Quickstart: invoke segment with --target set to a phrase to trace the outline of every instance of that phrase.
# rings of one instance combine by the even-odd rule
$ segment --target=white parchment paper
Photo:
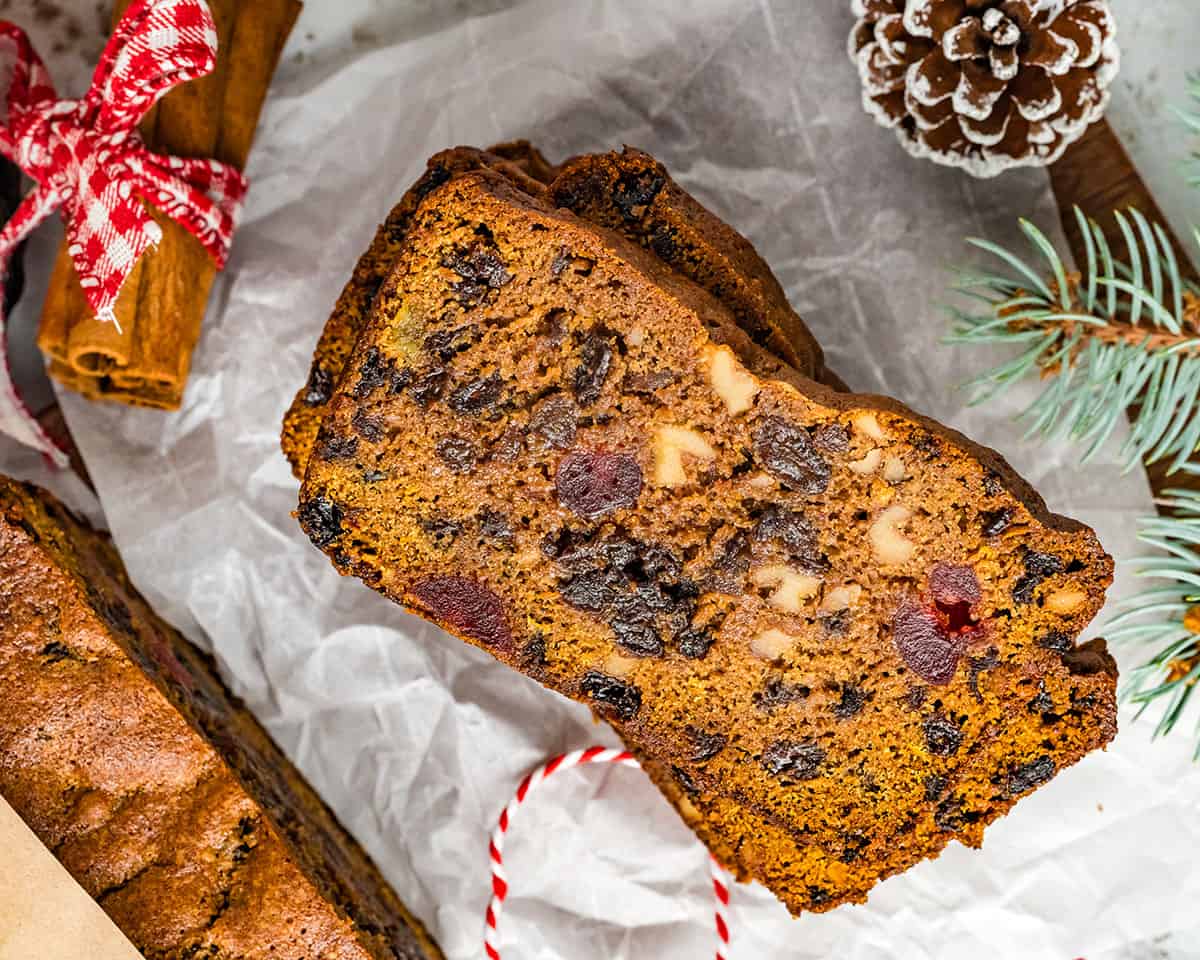
[[[843,49],[852,20],[842,0],[698,0],[675,4],[534,0],[414,41],[287,67],[267,107],[249,172],[254,184],[231,264],[217,286],[183,410],[170,416],[61,398],[132,576],[163,613],[216,653],[226,674],[456,960],[479,957],[483,909],[489,893],[486,837],[520,775],[551,753],[615,738],[574,706],[386,602],[356,581],[340,579],[291,518],[297,488],[277,447],[280,416],[307,372],[312,346],[345,278],[378,222],[438,148],[530,136],[552,157],[634,143],[661,157],[683,184],[757,243],[847,381],[895,396],[1003,451],[1056,508],[1091,523],[1118,559],[1136,555],[1134,517],[1152,508],[1143,474],[1121,475],[1114,455],[1078,470],[1072,449],[1024,441],[1010,417],[1035,394],[1033,383],[988,408],[967,410],[956,385],[995,359],[941,346],[947,265],[964,261],[967,234],[1014,243],[1016,216],[1029,215],[1058,237],[1054,205],[1043,172],[1013,173],[985,184],[910,158],[860,111],[858,78]],[[982,853],[952,845],[942,857],[878,886],[868,904],[795,920],[761,887],[737,887],[733,898],[734,958],[936,958],[940,960],[1199,957],[1200,777],[1186,732],[1151,746],[1149,728],[1126,715],[1115,747],[1062,774],[989,831]],[[558,777],[512,827],[506,859],[513,886],[504,923],[505,957],[527,960],[693,958],[713,952],[704,851],[636,771],[594,769]],[[0,447],[0,467],[19,456]],[[1127,668],[1138,652],[1117,651]],[[1114,598],[1132,586],[1122,574]]]

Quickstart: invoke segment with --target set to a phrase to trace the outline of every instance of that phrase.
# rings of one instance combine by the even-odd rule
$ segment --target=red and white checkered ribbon
[[[9,259],[19,243],[56,209],[62,209],[70,252],[88,302],[99,318],[115,322],[114,307],[119,293],[138,258],[161,238],[161,229],[146,211],[147,202],[194,234],[220,268],[225,264],[247,182],[237,168],[206,158],[182,158],[154,153],[147,148],[135,128],[152,106],[173,87],[211,73],[216,64],[217,34],[205,0],[134,0],[114,31],[100,59],[90,88],[81,101],[59,99],[46,68],[19,26],[0,20],[0,39],[16,58],[10,69],[6,117],[0,127],[0,151],[37,183],[0,234],[0,283],[7,272]],[[0,312],[0,429],[62,464],[64,457],[20,400],[9,374],[3,316]]]
[[[516,812],[535,789],[556,773],[576,767],[592,764],[612,764],[640,769],[637,761],[629,752],[597,746],[554,757],[544,765],[525,776],[512,799],[502,813],[492,835],[489,847],[492,875],[492,895],[485,915],[484,947],[487,960],[501,960],[498,945],[498,926],[502,908],[509,891],[509,882],[504,869],[502,852],[505,836]],[[715,858],[709,857],[709,865],[716,903],[715,922],[717,937],[716,960],[727,960],[730,939],[728,913],[731,880]]]

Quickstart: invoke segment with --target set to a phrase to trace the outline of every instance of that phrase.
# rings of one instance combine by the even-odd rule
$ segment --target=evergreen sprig
[[[1140,706],[1139,715],[1153,703],[1165,702],[1165,709],[1154,732],[1156,736],[1172,732],[1200,683],[1200,492],[1177,490],[1166,493],[1160,504],[1168,513],[1142,520],[1140,540],[1162,552],[1136,560],[1139,576],[1163,582],[1161,586],[1150,588],[1120,605],[1118,615],[1107,625],[1109,640],[1150,648],[1150,657],[1126,680],[1125,697]],[[1195,758],[1200,761],[1200,719],[1198,715]],[[1200,466],[1188,465],[1187,472],[1200,474]]]
[[[999,260],[999,272],[962,272],[956,289],[983,306],[975,310],[952,309],[955,323],[948,342],[966,344],[999,343],[1020,347],[1019,355],[969,382],[973,403],[982,403],[1029,374],[1039,372],[1048,385],[1021,417],[1031,422],[1029,435],[1066,435],[1085,444],[1084,462],[1096,454],[1131,409],[1131,433],[1121,452],[1127,468],[1172,457],[1171,470],[1179,470],[1200,447],[1200,304],[1200,291],[1184,277],[1166,231],[1135,210],[1114,217],[1130,254],[1127,263],[1116,259],[1101,227],[1075,210],[1088,255],[1079,272],[1072,272],[1046,236],[1028,220],[1020,223],[1035,255],[1033,264],[1006,248],[979,238],[968,242]]]
[[[983,306],[974,310],[955,309],[951,343],[1001,343],[1019,348],[1016,356],[970,382],[974,403],[983,402],[1031,373],[1039,373],[1048,385],[1021,416],[1030,421],[1030,434],[1048,436],[1061,432],[1082,443],[1085,462],[1100,450],[1129,411],[1131,431],[1122,451],[1127,468],[1170,458],[1169,471],[1200,477],[1200,307],[1200,289],[1184,277],[1167,232],[1135,210],[1115,214],[1116,227],[1129,254],[1125,263],[1115,258],[1102,228],[1076,211],[1087,260],[1073,273],[1043,233],[1026,220],[1020,225],[1034,252],[1032,263],[1012,251],[983,240],[969,241],[1001,262],[999,271],[962,273],[958,290]],[[1163,707],[1154,736],[1166,735],[1178,726],[1200,683],[1200,491],[1179,489],[1166,492],[1158,502],[1160,513],[1141,521],[1139,539],[1159,552],[1133,561],[1139,575],[1154,584],[1121,604],[1106,628],[1109,641],[1146,651],[1144,662],[1123,683],[1123,698],[1139,706],[1139,716],[1153,704]],[[1200,136],[1200,73],[1190,78],[1191,112],[1179,111],[1187,127]],[[1200,188],[1200,151],[1194,153],[1188,182]],[[1194,758],[1200,762],[1200,715],[1198,711]]]

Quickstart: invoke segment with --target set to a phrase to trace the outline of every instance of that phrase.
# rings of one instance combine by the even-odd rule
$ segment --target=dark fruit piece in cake
[[[219,680],[214,663],[156,615],[132,586],[110,541],[89,528],[44,491],[0,477],[0,793],[146,958],[286,957],[292,960],[440,960],[442,953],[393,893],[377,869],[252,716]],[[336,537],[336,529],[324,522],[313,529]]]
[[[383,386],[363,392],[353,371],[335,391],[324,430],[340,436],[364,413],[386,425],[378,442],[361,438],[353,461],[311,457],[301,493],[301,516],[314,504],[337,504],[339,533],[320,546],[339,566],[559,692],[593,705],[663,775],[651,774],[705,841],[740,876],[761,878],[795,912],[863,900],[873,883],[937,853],[953,838],[977,846],[985,829],[1050,768],[1060,772],[1115,733],[1115,669],[1101,648],[1076,650],[1072,642],[1101,606],[1113,566],[1089,529],[1053,514],[997,455],[887,399],[835,393],[813,383],[752,343],[721,304],[644,251],[530,195],[492,171],[476,171],[451,180],[430,194],[415,213],[398,267],[381,291],[347,371],[377,350],[396,369],[427,366],[429,336],[469,325],[488,332],[443,362],[447,391],[427,404]],[[577,406],[574,378],[582,348],[599,331],[615,346],[598,397],[577,416],[567,449],[549,443],[532,425],[551,397]],[[429,578],[466,578],[493,597],[512,642],[492,643],[419,595]],[[485,235],[510,281],[468,304],[456,298],[446,253]],[[430,539],[420,524],[432,511],[470,531],[481,509],[505,517],[512,535],[503,545],[482,536]],[[446,400],[458,386],[495,376],[503,399],[488,418],[456,410]],[[480,454],[468,473],[435,466],[437,446],[449,438],[467,439]],[[1026,706],[1043,688],[1060,714],[1051,726]],[[985,534],[985,515],[1007,510],[1011,521],[1000,536]],[[625,387],[666,372],[662,388],[650,393]],[[1067,638],[1064,651],[1044,644],[1050,634]],[[721,747],[698,749],[697,731]]]

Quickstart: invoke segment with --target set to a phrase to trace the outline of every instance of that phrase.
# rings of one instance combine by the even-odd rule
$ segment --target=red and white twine
[[[501,814],[492,835],[489,847],[492,875],[492,895],[486,911],[484,937],[484,948],[488,960],[501,960],[498,945],[498,925],[503,906],[510,889],[502,855],[504,840],[515,814],[535,789],[556,773],[576,767],[592,764],[610,764],[640,769],[638,762],[629,752],[595,746],[554,757],[542,766],[525,776],[512,799]],[[709,857],[709,865],[715,900],[715,924],[717,936],[716,960],[727,960],[730,938],[728,916],[731,880],[716,858]]]

